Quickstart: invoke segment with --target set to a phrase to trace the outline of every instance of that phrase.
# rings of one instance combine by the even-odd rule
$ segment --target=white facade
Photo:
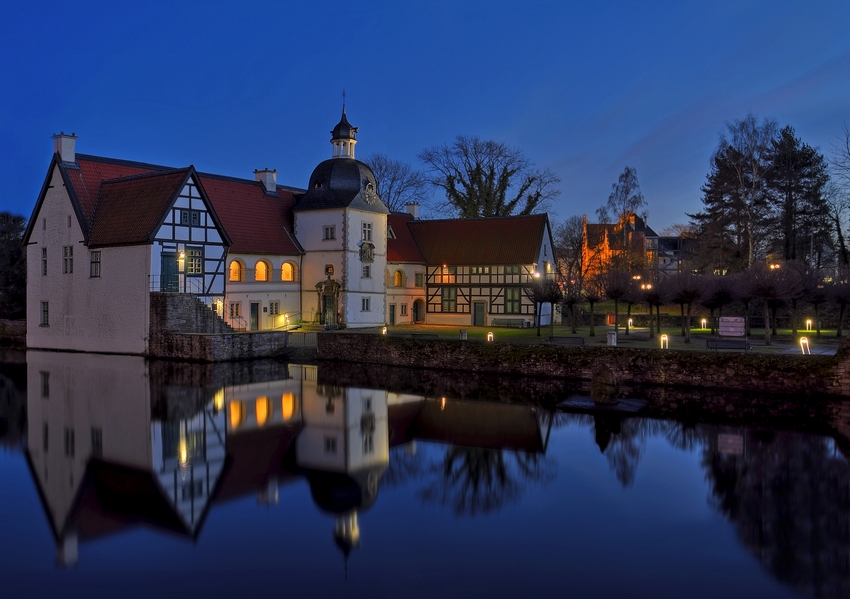
[[[301,298],[302,256],[288,256],[230,253],[227,257],[227,293],[224,301],[222,314],[225,321],[237,330],[266,330],[285,329],[302,319]]]
[[[151,252],[148,246],[129,246],[102,248],[93,251],[84,245],[84,236],[57,165],[50,176],[50,185],[38,212],[33,215],[32,230],[27,248],[27,347],[35,349],[54,349],[135,354],[145,354],[149,332],[149,281]],[[91,261],[94,257],[100,261],[95,271]]]

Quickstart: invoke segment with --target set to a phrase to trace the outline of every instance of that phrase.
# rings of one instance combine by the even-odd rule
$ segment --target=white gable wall
[[[49,187],[39,212],[34,217],[34,224],[27,251],[27,344],[29,348],[58,349],[98,352],[141,354],[145,352],[149,326],[148,273],[150,269],[150,252],[147,246],[101,248],[100,277],[92,278],[90,268],[91,251],[83,244],[83,234],[73,210],[58,167],[54,167]],[[63,250],[73,248],[73,272],[63,273]],[[42,326],[42,301],[48,304],[48,324]],[[47,257],[47,275],[43,274],[42,252],[45,248]]]

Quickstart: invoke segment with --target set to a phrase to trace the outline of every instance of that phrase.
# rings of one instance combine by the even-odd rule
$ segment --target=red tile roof
[[[295,202],[294,195],[291,191],[279,188],[276,196],[266,194],[263,183],[201,173],[201,182],[216,212],[232,241],[231,252],[240,253],[286,255],[301,255],[303,251],[291,233],[293,226],[292,208]]]
[[[185,168],[169,171],[155,172],[109,181],[104,181],[101,185],[89,238],[88,244],[92,247],[148,243],[156,232],[165,212],[182,189],[190,170]]]
[[[134,185],[126,181],[119,185],[113,180],[147,174],[158,174],[177,171],[164,166],[113,159],[82,154],[76,154],[78,168],[62,166],[85,222],[81,223],[84,230],[94,236],[96,245],[110,245],[140,243],[149,231],[141,231],[154,219],[158,222],[163,213],[153,214],[157,208],[165,209],[160,195],[150,199],[145,193],[163,193],[162,185],[168,186],[164,179],[145,181],[142,177]],[[267,195],[261,182],[204,173],[200,173],[200,181],[221,223],[232,242],[231,251],[244,253],[296,255],[304,253],[291,233],[293,226],[292,208],[295,202],[294,191],[278,185],[277,195]],[[128,217],[132,222],[120,222],[122,217]],[[106,193],[99,201],[98,195]]]
[[[536,261],[548,220],[545,214],[495,218],[437,220],[414,220],[407,224],[426,264],[477,265],[502,264],[530,264]]]
[[[393,213],[388,216],[388,227],[391,227],[396,239],[389,238],[387,241],[387,260],[390,262],[401,263],[424,263],[425,261],[418,247],[408,226],[408,223],[413,221],[413,217],[408,214]]]

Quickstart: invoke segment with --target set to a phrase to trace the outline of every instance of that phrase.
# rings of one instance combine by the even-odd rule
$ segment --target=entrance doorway
[[[161,259],[160,292],[175,293],[179,291],[178,269],[177,254],[174,252],[162,252]]]
[[[413,304],[413,319],[414,323],[419,323],[423,322],[424,318],[425,310],[424,301],[420,299],[416,299]]]
[[[389,307],[389,325],[395,325],[396,321],[396,305],[394,304],[390,304]]]
[[[251,302],[250,307],[250,331],[257,331],[259,323],[259,308],[260,304],[255,302]]]
[[[473,306],[474,310],[473,319],[473,326],[485,326],[485,309],[486,305],[485,302],[474,302]]]

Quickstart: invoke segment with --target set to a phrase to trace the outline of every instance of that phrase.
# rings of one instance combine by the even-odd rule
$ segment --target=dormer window
[[[314,184],[314,189],[322,189],[323,185],[321,181],[316,181]]]

